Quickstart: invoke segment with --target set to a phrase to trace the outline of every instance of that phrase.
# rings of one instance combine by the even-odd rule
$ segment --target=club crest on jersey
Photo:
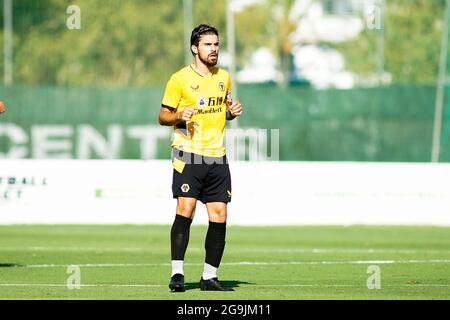
[[[197,106],[201,108],[204,108],[202,107],[206,106],[206,101],[204,97],[200,97],[197,101]]]
[[[189,191],[190,189],[190,188],[189,184],[184,184],[181,186],[181,190],[185,193]]]
[[[219,87],[220,91],[224,92],[223,91],[225,90],[225,86],[223,82],[219,82]]]

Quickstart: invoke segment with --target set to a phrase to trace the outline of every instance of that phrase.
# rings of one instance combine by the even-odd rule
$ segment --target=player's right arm
[[[173,74],[167,83],[162,101],[162,104],[159,115],[159,122],[161,125],[172,126],[176,125],[181,122],[189,121],[194,113],[194,108],[187,107],[182,110],[178,112],[178,106],[180,102],[182,94],[181,89],[182,86],[176,76]]]
[[[184,122],[189,121],[194,113],[194,108],[190,107],[188,108],[184,108],[181,112],[177,112],[176,109],[172,108],[168,108],[163,106],[160,110],[159,117],[159,121],[160,125],[173,126],[181,122]]]

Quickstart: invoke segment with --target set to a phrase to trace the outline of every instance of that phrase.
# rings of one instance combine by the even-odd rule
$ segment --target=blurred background
[[[448,17],[445,0],[225,0],[218,1],[188,0],[112,0],[104,1],[82,0],[2,0],[0,8],[0,29],[2,83],[0,87],[0,97],[9,110],[0,117],[0,158],[169,159],[171,129],[158,126],[157,117],[165,84],[171,74],[193,59],[189,52],[188,38],[193,27],[201,23],[209,23],[219,28],[221,45],[220,66],[229,70],[233,76],[235,97],[242,101],[247,111],[237,124],[241,128],[279,129],[279,160],[319,161],[378,161],[431,162],[434,145],[434,161],[448,162],[450,158],[450,112],[447,96]]]
[[[429,224],[450,225],[449,206],[450,116],[448,76],[450,1],[442,0],[161,0],[76,0],[1,0],[0,29],[2,83],[0,87],[0,99],[6,103],[7,111],[0,115],[0,210],[9,214],[0,215],[0,223],[171,223],[174,204],[170,191],[172,169],[170,161],[172,128],[160,126],[157,120],[165,85],[171,74],[192,61],[189,45],[191,29],[202,23],[214,24],[220,31],[221,51],[218,63],[232,74],[234,97],[243,102],[245,114],[230,123],[226,142],[227,154],[232,161],[233,197],[231,224]],[[207,214],[199,214],[201,222],[207,223]],[[298,205],[292,208],[294,198]]]
[[[450,117],[449,44],[450,0],[0,0],[0,97],[7,109],[0,117],[0,297],[13,298],[166,298],[170,227],[175,214],[176,201],[172,198],[171,127],[158,125],[158,117],[165,85],[171,74],[193,61],[188,42],[192,28],[204,22],[218,27],[220,34],[219,66],[231,72],[234,97],[243,103],[244,114],[228,124],[226,145],[232,179],[232,202],[227,205],[227,246],[223,279],[238,279],[237,298],[285,299],[330,298],[448,299],[450,250]],[[188,269],[195,270],[203,259],[205,227],[193,228]],[[83,290],[66,290],[66,277],[74,263],[83,267]],[[376,294],[365,280],[374,264],[383,264],[383,290]],[[205,206],[197,205],[194,224],[209,224]]]

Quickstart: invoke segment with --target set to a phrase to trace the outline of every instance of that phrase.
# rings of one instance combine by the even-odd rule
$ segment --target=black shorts
[[[174,198],[183,197],[189,197],[197,199],[204,203],[215,202],[222,202],[227,203],[231,201],[231,178],[228,161],[226,156],[220,157],[208,157],[173,149],[172,156],[172,161],[174,169],[173,173],[172,190]]]

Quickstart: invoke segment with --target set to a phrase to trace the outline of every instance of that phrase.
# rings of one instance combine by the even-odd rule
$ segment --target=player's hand
[[[183,121],[185,122],[190,120],[194,114],[195,109],[192,107],[187,107],[177,114],[177,117],[178,121]]]
[[[2,113],[6,111],[6,109],[4,104],[1,100],[0,103],[0,113]]]
[[[228,108],[228,110],[233,117],[235,117],[241,115],[243,112],[243,108],[241,104],[237,99],[236,101],[232,101]]]

